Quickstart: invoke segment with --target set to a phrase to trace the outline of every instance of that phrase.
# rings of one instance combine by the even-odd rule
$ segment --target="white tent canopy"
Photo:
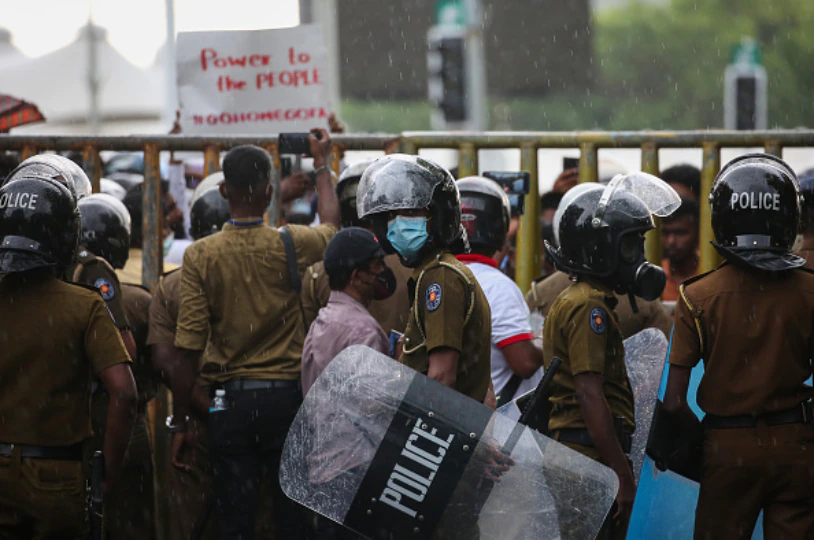
[[[98,103],[100,122],[105,132],[121,131],[111,128],[111,124],[144,124],[160,121],[165,97],[163,75],[157,70],[144,70],[130,63],[107,42],[105,29],[95,26],[87,26],[80,30],[76,40],[65,47],[46,55],[10,65],[3,63],[0,56],[0,93],[7,93],[37,104],[48,120],[44,127],[59,127],[60,132],[87,132],[91,98],[89,82],[91,35],[96,39],[97,70],[99,86]],[[0,54],[2,54],[2,35],[0,35]]]

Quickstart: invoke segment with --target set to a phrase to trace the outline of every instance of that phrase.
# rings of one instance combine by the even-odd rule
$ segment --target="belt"
[[[232,379],[219,386],[228,392],[257,390],[278,389],[287,389],[299,387],[299,380],[263,379]]]
[[[555,430],[555,438],[558,442],[576,444],[587,447],[594,447],[593,441],[587,429],[571,428]],[[632,435],[629,433],[617,433],[617,438],[619,441],[622,449],[625,454],[630,454],[632,443]]]
[[[799,405],[792,408],[770,413],[755,416],[751,415],[719,416],[707,414],[702,422],[703,426],[710,429],[725,429],[754,428],[760,420],[764,420],[768,426],[802,423],[808,423],[812,421],[812,406],[811,402],[804,402]]]
[[[83,458],[83,446],[81,442],[70,446],[60,446],[52,447],[23,445],[0,443],[0,456],[12,456],[15,448],[20,450],[21,457],[26,458],[30,458],[56,460],[62,460],[81,461]]]

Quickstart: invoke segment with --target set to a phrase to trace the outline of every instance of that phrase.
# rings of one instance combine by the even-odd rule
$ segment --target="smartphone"
[[[283,154],[310,155],[310,146],[308,140],[308,138],[311,133],[306,132],[304,133],[281,133],[278,138],[278,153]],[[316,130],[312,132],[318,139],[322,138],[320,132]]]
[[[519,216],[523,214],[525,210],[525,196],[530,192],[530,176],[528,172],[524,171],[510,172],[500,171],[483,172],[484,177],[494,180],[503,187],[507,194],[511,207],[511,216]]]
[[[577,168],[579,167],[579,158],[565,157],[563,159],[563,170],[567,170]]]

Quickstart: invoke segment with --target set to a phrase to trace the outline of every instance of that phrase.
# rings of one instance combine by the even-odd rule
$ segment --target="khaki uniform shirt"
[[[122,288],[117,275],[111,265],[104,259],[96,256],[84,249],[80,249],[77,255],[77,264],[72,274],[71,281],[89,286],[98,290],[106,303],[117,329],[123,330],[129,327],[129,322],[127,317],[122,294]]]
[[[278,230],[246,219],[246,225],[225,224],[222,231],[197,241],[187,248],[182,269],[181,300],[175,344],[179,348],[203,351],[202,377],[209,382],[223,382],[233,378],[274,379],[296,380],[299,376],[303,343],[305,334],[298,295],[291,287],[284,246]],[[300,274],[308,266],[322,259],[327,244],[337,230],[333,225],[324,224],[314,227],[288,226],[295,244]]]
[[[772,276],[767,273],[743,269],[731,264],[725,264],[714,271],[687,281],[682,285],[683,291],[676,307],[675,328],[669,364],[693,368],[703,357],[705,370],[697,394],[698,406],[707,413],[720,416],[753,415],[789,409],[814,396],[814,389],[804,383],[812,374],[811,358],[814,351],[814,274],[804,270],[787,271]]]
[[[385,257],[385,262],[393,271],[396,277],[397,286],[393,295],[386,299],[372,302],[368,307],[368,311],[379,324],[387,335],[393,330],[403,333],[407,325],[410,311],[410,301],[407,284],[413,270],[403,266],[395,253]],[[307,269],[303,277],[302,304],[308,328],[316,318],[319,310],[327,304],[330,293],[328,278],[322,262],[318,262]]]
[[[181,271],[175,270],[161,277],[157,288],[152,297],[149,310],[149,329],[147,339],[147,345],[174,345],[180,302]]]
[[[814,236],[804,239],[801,246],[799,251],[796,254],[805,259],[806,259],[806,268],[814,270]]]
[[[144,407],[157,393],[160,385],[160,381],[152,365],[150,350],[147,344],[147,339],[149,324],[149,312],[151,296],[147,289],[137,285],[125,284],[122,287],[122,294],[124,301],[124,306],[136,346],[137,356],[134,360],[132,368],[139,395],[139,406]]]
[[[630,337],[647,328],[656,328],[662,331],[669,340],[673,322],[665,307],[658,301],[649,302],[639,298],[635,299],[639,310],[638,314],[633,313],[628,297],[624,295],[615,295],[618,302],[615,310],[618,316],[620,329],[624,338]],[[547,318],[550,309],[561,292],[568,288],[572,281],[567,274],[558,271],[534,282],[526,296],[526,301],[531,311],[537,311]]]
[[[624,357],[623,337],[621,333],[618,317],[614,311],[616,303],[613,291],[601,285],[581,281],[574,283],[561,294],[551,307],[543,331],[543,358],[545,369],[549,367],[554,357],[559,357],[562,363],[554,378],[554,389],[551,399],[553,407],[548,425],[551,430],[567,428],[587,428],[575,390],[574,376],[583,373],[596,373],[604,377],[604,393],[613,416],[622,419],[628,431],[632,433],[635,428],[633,393],[628,379]]]
[[[455,390],[480,402],[484,401],[490,380],[491,358],[491,314],[488,302],[480,286],[471,271],[448,252],[436,252],[429,255],[413,271],[409,286],[413,302],[403,344],[401,362],[425,375],[429,369],[429,355],[433,350],[444,347],[454,349],[460,353]]]
[[[82,286],[65,283],[47,274],[8,274],[0,283],[0,442],[44,446],[60,446],[78,443],[91,436],[90,410],[91,373],[97,374],[114,365],[130,361],[122,340],[99,293]]]

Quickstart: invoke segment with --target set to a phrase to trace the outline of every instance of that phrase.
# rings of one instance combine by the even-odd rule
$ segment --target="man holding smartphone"
[[[270,481],[278,538],[303,538],[303,521],[296,505],[280,490],[278,472],[283,443],[302,399],[299,381],[305,332],[297,292],[292,285],[283,234],[288,234],[296,256],[298,272],[322,258],[327,244],[339,228],[339,208],[328,164],[333,146],[327,131],[320,129],[308,135],[309,150],[314,159],[321,225],[314,227],[290,225],[286,233],[267,227],[262,216],[271,199],[271,157],[261,148],[249,145],[232,148],[223,161],[224,180],[219,192],[229,203],[231,217],[222,231],[197,241],[186,250],[182,271],[181,300],[175,344],[182,352],[181,366],[170,375],[174,397],[173,440],[182,439],[199,364],[202,378],[226,394],[213,402],[208,421],[208,440],[221,537],[229,538],[252,538],[261,482]]]

